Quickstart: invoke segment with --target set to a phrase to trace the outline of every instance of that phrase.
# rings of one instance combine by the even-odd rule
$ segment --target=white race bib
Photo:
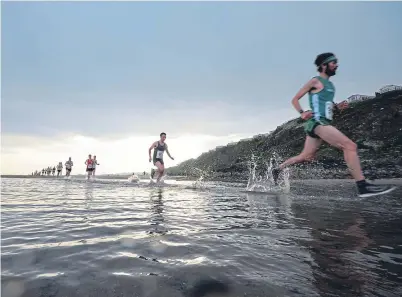
[[[163,155],[164,151],[159,151],[158,149],[156,156],[157,159],[162,159],[163,157]]]
[[[333,102],[326,102],[325,105],[325,116],[328,120],[332,120],[333,118]]]

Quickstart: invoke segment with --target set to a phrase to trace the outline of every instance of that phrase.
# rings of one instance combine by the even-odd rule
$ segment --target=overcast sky
[[[70,155],[75,162],[74,173],[84,173],[84,162],[88,153],[97,154],[100,165],[98,171],[110,173],[149,170],[147,149],[163,130],[168,135],[167,142],[176,161],[167,160],[165,165],[170,166],[222,144],[272,130],[285,121],[297,116],[290,103],[293,96],[306,81],[316,74],[313,62],[317,54],[331,50],[339,57],[340,67],[334,81],[337,90],[336,101],[340,101],[355,93],[372,94],[385,84],[401,84],[402,54],[402,3],[392,2],[300,2],[208,2],[204,3],[186,2],[2,2],[2,104],[1,108],[2,142],[1,170],[3,174],[26,173],[66,160]],[[303,99],[302,104],[307,109],[307,100]]]

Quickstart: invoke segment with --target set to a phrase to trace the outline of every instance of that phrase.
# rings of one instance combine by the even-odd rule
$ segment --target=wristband
[[[299,111],[300,114],[304,113],[304,112],[301,108]]]

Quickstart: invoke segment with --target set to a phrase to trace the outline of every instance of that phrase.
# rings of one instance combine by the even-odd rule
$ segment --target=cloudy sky
[[[399,13],[402,9],[402,3],[314,2],[297,3],[293,2],[218,2],[197,3],[189,2],[160,3],[146,2],[24,2],[2,2],[2,85],[1,117],[2,139],[1,173],[5,174],[28,173],[71,157],[75,163],[74,173],[84,173],[84,162],[88,153],[97,154],[100,164],[99,173],[111,173],[146,170],[150,168],[147,151],[151,143],[159,138],[159,133],[163,131],[168,135],[167,142],[176,161],[165,161],[168,167],[216,146],[260,133],[268,132],[297,114],[290,105],[291,98],[309,78],[315,75],[314,59],[319,52],[332,51],[339,57],[340,67],[334,81],[337,88],[336,100],[340,101],[355,93],[372,94],[384,84],[401,84],[402,54],[402,20]],[[307,108],[307,100],[303,99],[303,106]]]

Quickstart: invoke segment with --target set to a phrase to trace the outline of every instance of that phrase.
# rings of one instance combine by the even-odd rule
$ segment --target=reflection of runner
[[[382,279],[387,280],[387,275],[377,268],[383,266],[381,256],[368,263],[360,256],[365,253],[368,246],[372,250],[382,250],[379,246],[387,241],[375,242],[377,231],[376,218],[366,221],[359,214],[360,210],[354,203],[348,205],[353,207],[345,207],[344,203],[328,208],[325,203],[320,203],[318,200],[303,207],[297,203],[292,205],[293,217],[301,218],[295,224],[298,230],[310,229],[308,237],[300,240],[300,246],[307,251],[311,259],[304,270],[306,275],[311,273],[312,285],[311,291],[316,291],[319,296],[350,296],[357,297],[370,296],[372,292],[376,292],[376,288]],[[336,190],[340,183],[332,187],[327,184],[328,191]],[[391,289],[384,284],[383,290]],[[342,294],[349,291],[351,294]],[[366,233],[370,230],[370,236]],[[392,242],[391,237],[388,242]]]
[[[155,142],[150,146],[149,151],[149,162],[153,161],[153,164],[158,168],[158,172],[157,181],[159,181],[163,175],[164,171],[164,166],[163,155],[166,150],[167,155],[173,160],[175,159],[169,153],[167,144],[165,143],[166,137],[166,133],[161,133],[160,136],[160,140]],[[155,171],[156,170],[152,169],[151,174],[151,178],[154,178]],[[152,149],[154,150],[153,157],[152,159],[151,157],[151,153]]]
[[[305,129],[307,134],[303,151],[298,155],[287,160],[272,171],[273,176],[276,184],[278,179],[280,171],[290,165],[307,161],[311,161],[314,157],[316,152],[324,141],[333,146],[343,150],[345,160],[352,175],[356,182],[359,196],[366,197],[388,193],[395,188],[387,185],[383,186],[370,184],[366,182],[362,172],[356,144],[331,124],[333,116],[333,108],[342,109],[347,108],[347,101],[334,105],[335,88],[332,82],[328,79],[335,74],[338,67],[338,60],[333,53],[324,53],[317,56],[315,63],[318,68],[319,75],[313,78],[304,85],[295,96],[292,101],[294,107],[301,115],[301,119],[306,120]],[[304,111],[300,105],[299,100],[308,92],[311,111]]]

